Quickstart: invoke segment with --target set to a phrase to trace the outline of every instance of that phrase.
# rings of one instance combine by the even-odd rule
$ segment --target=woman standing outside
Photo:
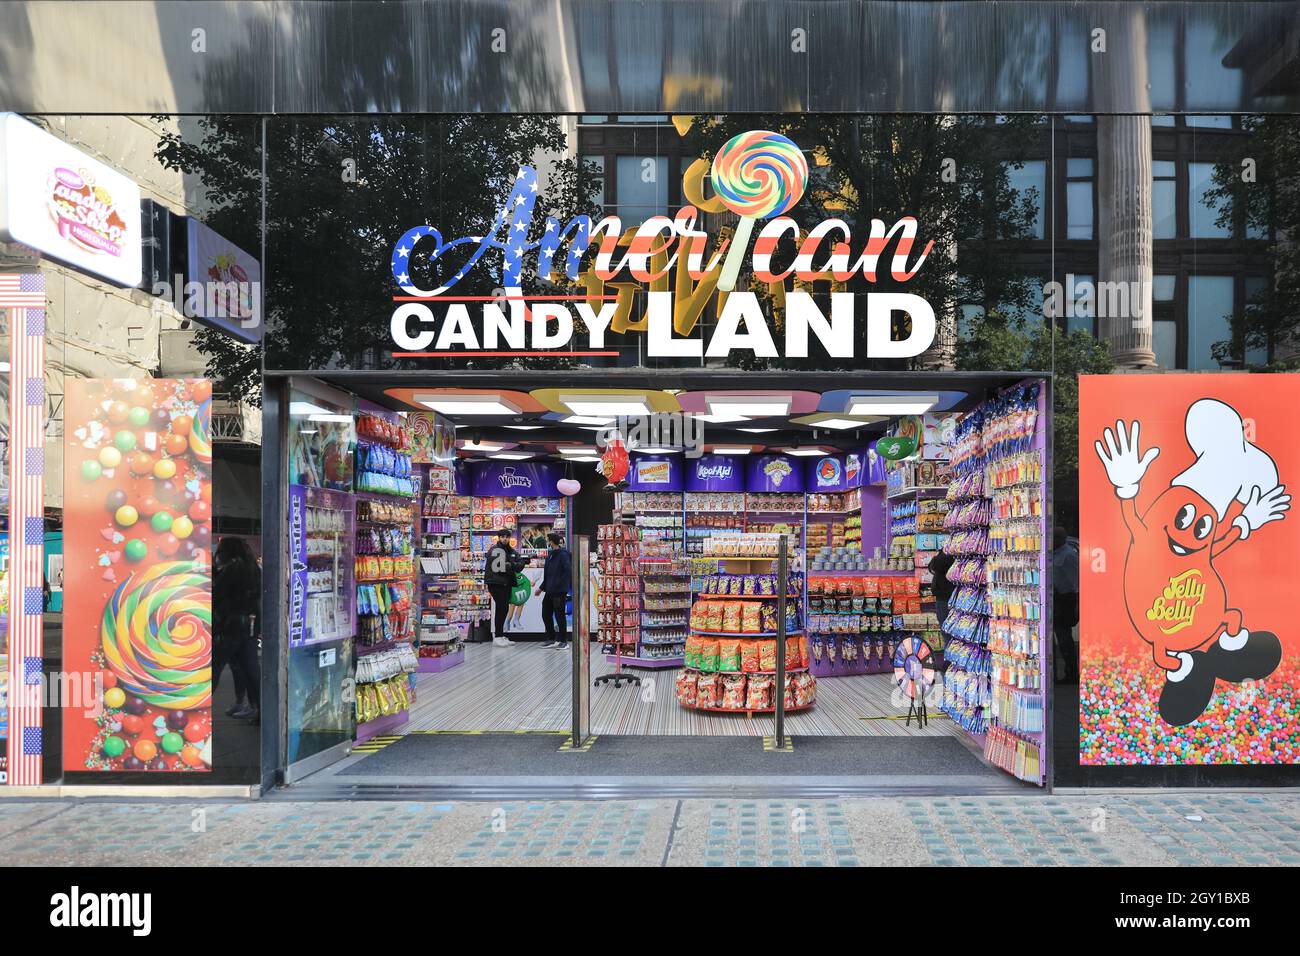
[[[258,718],[260,710],[260,679],[257,644],[260,633],[261,570],[253,551],[244,538],[226,537],[219,544],[213,558],[212,623],[213,635],[213,690],[215,694],[222,671],[226,665],[230,666],[237,702],[225,712],[233,718]]]

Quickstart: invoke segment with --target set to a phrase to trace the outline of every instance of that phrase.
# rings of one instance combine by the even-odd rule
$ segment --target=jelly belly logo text
[[[856,242],[848,221],[830,218],[805,229],[785,213],[803,197],[809,172],[796,144],[777,133],[752,131],[730,139],[709,162],[700,158],[683,174],[682,193],[687,202],[673,215],[654,215],[626,232],[619,217],[533,220],[540,189],[535,168],[521,165],[486,234],[447,239],[430,224],[409,228],[392,247],[391,271],[400,292],[389,324],[396,357],[447,357],[472,352],[542,355],[618,355],[606,342],[607,334],[644,333],[643,355],[668,358],[725,358],[738,351],[761,357],[808,357],[811,340],[835,358],[912,358],[929,349],[935,338],[935,313],[924,297],[904,292],[851,293],[833,290],[859,275],[872,284],[883,269],[896,284],[914,279],[934,246],[932,239],[918,251],[918,220],[904,215],[891,226],[878,219],[857,221],[869,234]],[[708,235],[701,227],[704,215],[729,212],[740,217],[731,239]],[[457,295],[455,287],[474,271],[497,287],[491,294]],[[753,291],[733,288],[741,260],[750,262],[751,286],[764,288],[763,301]],[[547,294],[524,293],[525,269],[543,282],[563,287]],[[697,325],[711,303],[719,318],[703,335]],[[819,283],[830,290],[824,301],[815,300],[809,289]],[[854,330],[865,305],[866,335]],[[706,197],[703,182],[708,173],[714,194]],[[857,341],[865,341],[865,355],[856,354]],[[772,330],[785,332],[779,347]]]
[[[532,487],[532,481],[530,477],[526,475],[516,473],[513,467],[507,466],[502,471],[498,478],[499,483],[502,489],[508,489],[516,487]]]
[[[763,466],[763,472],[771,481],[774,486],[780,487],[787,476],[792,473],[792,468],[786,461],[778,459],[767,463]]]
[[[61,236],[87,252],[121,257],[124,252],[128,226],[115,207],[110,193],[103,186],[97,186],[87,172],[60,167],[53,170],[48,182],[48,206],[50,214]]]
[[[1155,598],[1151,608],[1146,611],[1146,616],[1149,621],[1155,622],[1162,633],[1170,635],[1189,627],[1194,621],[1196,611],[1204,601],[1205,589],[1200,569],[1191,569],[1170,579],[1160,595]]]

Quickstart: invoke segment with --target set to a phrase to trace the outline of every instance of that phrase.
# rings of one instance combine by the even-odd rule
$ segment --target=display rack
[[[683,663],[691,602],[690,566],[680,551],[664,541],[650,541],[642,537],[638,562],[641,612],[639,637],[635,655],[621,658],[622,665],[658,669],[681,667]]]
[[[406,721],[415,698],[414,674],[417,670],[415,578],[419,480],[411,460],[411,432],[392,412],[375,410],[359,414],[357,421],[354,565],[356,584],[356,739],[360,741]]]
[[[459,529],[459,574],[456,591],[449,601],[449,612],[453,621],[464,627],[467,640],[476,627],[489,621],[491,617],[491,599],[484,582],[482,572],[485,556],[474,551],[472,537],[472,503],[469,497],[457,496],[451,501]]]
[[[685,492],[684,498],[685,516],[685,550],[687,555],[697,555],[702,553],[704,539],[715,532],[743,532],[745,524],[745,494],[741,492],[697,492]]]
[[[949,613],[941,625],[946,636],[945,657],[947,665],[940,708],[983,747],[987,730],[987,710],[991,702],[990,663],[988,652],[988,609],[984,575],[987,550],[987,500],[984,494],[985,448],[982,429],[986,415],[984,406],[977,406],[958,420],[951,464],[952,478],[946,497],[950,507],[945,519],[945,552],[955,559],[946,577],[956,587],[949,601]]]
[[[620,663],[620,659],[635,659],[640,629],[640,594],[639,571],[640,542],[637,528],[631,524],[616,523],[599,525],[597,530],[599,571],[599,585],[596,602],[598,641],[612,663]]]
[[[921,637],[935,653],[943,648],[938,623],[932,613],[923,612],[917,578],[909,575],[850,572],[810,572],[807,583],[807,623],[810,645],[810,663],[812,671],[818,678],[892,672],[894,652],[900,640],[909,636]]]
[[[992,688],[985,753],[986,759],[1020,779],[1043,786],[1047,777],[1045,685],[1051,680],[1046,666],[1044,612],[1046,486],[1044,482],[1046,442],[1041,423],[1045,421],[1043,388],[1038,384],[1021,384],[1003,392],[991,405],[984,432],[987,455],[984,484],[989,499],[988,544],[985,573],[989,607],[989,649]]]
[[[417,651],[419,673],[442,672],[464,661],[464,642],[468,635],[469,622],[458,618],[456,611],[461,579],[460,520],[456,515],[451,469],[438,465],[420,466],[423,491],[417,526],[419,539],[417,577],[418,618]]]
[[[344,640],[356,633],[356,604],[354,549],[355,522],[354,497],[349,493],[311,486],[291,484],[288,492],[290,568],[288,644],[292,647]]]
[[[783,692],[785,712],[804,710],[816,704],[816,679],[809,670],[808,648],[801,617],[803,590],[802,551],[792,549],[786,601],[785,688],[775,687],[778,630],[777,551],[780,534],[718,534],[703,540],[706,558],[692,561],[693,586],[697,584],[691,609],[690,632],[685,649],[684,672],[676,679],[679,705],[694,710],[752,715],[775,712],[775,693]]]

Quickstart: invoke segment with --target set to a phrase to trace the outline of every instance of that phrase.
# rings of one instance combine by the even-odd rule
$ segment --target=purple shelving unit
[[[439,673],[450,669],[464,662],[465,653],[463,647],[455,652],[437,657],[417,657],[417,673]]]
[[[356,729],[355,742],[359,744],[403,725],[409,721],[409,712],[404,710],[394,714],[383,716],[374,719],[357,725]]]

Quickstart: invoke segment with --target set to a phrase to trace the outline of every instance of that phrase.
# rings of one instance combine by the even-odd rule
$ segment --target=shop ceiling
[[[965,0],[533,0],[389,0],[383,3],[303,0],[38,0],[0,4],[0,105],[25,113],[278,114],[454,112],[548,112],[555,113],[830,112],[1287,113],[1300,109],[1297,4],[1290,2],[1122,2],[1072,0],[978,3]],[[1156,94],[1144,80],[1186,46],[1190,70],[1223,74],[1222,82],[1180,82]],[[1094,50],[1098,29],[1105,31],[1105,54]]]
[[[1045,373],[877,372],[866,373],[745,371],[734,369],[653,370],[611,369],[576,371],[510,369],[465,372],[351,371],[288,374],[312,377],[393,410],[405,411],[435,409],[458,424],[458,437],[479,447],[498,446],[542,456],[557,453],[560,446],[593,446],[600,422],[620,413],[671,412],[703,416],[703,442],[708,449],[749,447],[753,451],[797,448],[852,449],[883,433],[897,409],[918,401],[936,411],[962,411],[1001,388],[1027,377],[1050,377]]]

